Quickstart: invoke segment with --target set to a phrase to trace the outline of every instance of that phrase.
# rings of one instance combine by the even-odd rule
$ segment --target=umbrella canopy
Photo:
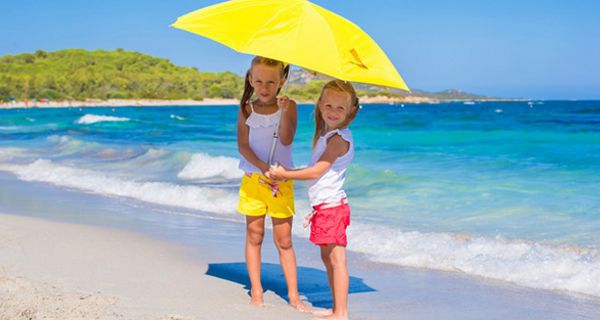
[[[405,83],[393,65],[382,50],[371,37],[350,21],[306,0],[235,0],[220,3],[200,9],[179,17],[171,26],[203,36],[223,44],[239,52],[267,57],[292,64],[342,80],[364,83],[409,90]]]

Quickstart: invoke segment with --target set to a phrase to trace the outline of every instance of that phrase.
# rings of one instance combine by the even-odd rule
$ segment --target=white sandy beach
[[[201,100],[193,100],[189,99],[183,100],[142,99],[110,99],[106,100],[90,99],[83,101],[72,101],[68,100],[60,101],[49,101],[45,102],[35,101],[30,101],[26,102],[22,101],[17,101],[0,103],[0,108],[24,108],[28,107],[47,108],[85,107],[120,107],[143,106],[179,106],[230,105],[234,105],[240,102],[236,99],[214,99],[208,98]]]
[[[91,99],[83,101],[50,101],[46,102],[34,101],[23,102],[25,101],[0,102],[0,109],[5,108],[56,108],[79,107],[120,107],[143,106],[206,106],[229,105],[239,105],[239,99],[218,99],[208,98],[201,100],[193,100],[189,99],[183,100],[140,99],[113,99],[105,100]],[[408,96],[402,99],[383,96],[368,97],[360,97],[361,104],[385,104],[408,103],[425,103],[440,102],[436,100],[424,97]],[[310,104],[315,103],[312,101],[296,101],[302,104]]]
[[[249,306],[247,293],[240,285],[204,275],[208,265],[187,257],[181,249],[137,235],[103,228],[53,222],[32,218],[0,214],[0,319],[307,319],[308,315],[299,313],[287,306],[286,302],[271,293],[264,296],[268,307],[260,309]]]

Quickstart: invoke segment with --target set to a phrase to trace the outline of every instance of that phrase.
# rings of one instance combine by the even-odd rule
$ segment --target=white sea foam
[[[600,250],[576,247],[559,247],[521,240],[508,240],[500,237],[492,238],[462,234],[407,232],[387,227],[352,222],[348,237],[350,241],[349,249],[367,254],[373,261],[396,264],[404,266],[459,272],[505,281],[533,288],[563,290],[600,297]]]
[[[381,226],[361,222],[358,215],[349,228],[349,250],[364,253],[373,261],[404,266],[457,272],[499,280],[534,288],[560,290],[600,297],[600,250],[590,248],[553,246],[525,240],[508,240],[501,237],[487,237],[465,234],[408,232],[388,226]],[[147,202],[215,213],[234,213],[237,200],[236,192],[223,189],[180,185],[169,183],[136,181],[99,172],[64,166],[45,160],[38,160],[28,165],[20,165],[0,163],[0,170],[14,173],[18,178],[28,181],[41,181],[103,195],[125,197]],[[189,162],[190,167],[223,163],[227,158],[211,157],[204,154],[196,154]],[[309,209],[306,201],[298,201],[296,208],[298,213],[297,222]],[[19,151],[10,149],[0,149],[0,159],[7,158]],[[294,234],[306,237],[308,231],[301,229],[300,223],[294,223]],[[224,176],[224,171],[214,169],[212,174],[205,173],[206,177]],[[237,163],[224,166],[225,172],[237,167]],[[153,155],[163,154],[159,149],[148,152]]]
[[[18,130],[22,128],[23,127],[15,126],[0,126],[0,131],[9,131]]]
[[[173,114],[171,114],[170,117],[172,119],[180,120],[181,121],[186,120],[186,118]]]
[[[177,174],[178,178],[188,180],[196,180],[214,178],[237,179],[242,178],[243,172],[238,167],[239,159],[222,156],[213,157],[203,153],[195,153],[185,167]]]
[[[78,124],[91,124],[99,122],[123,122],[128,121],[131,119],[123,117],[106,116],[100,115],[86,114],[80,118],[75,122]]]
[[[24,153],[25,149],[17,148],[10,147],[8,148],[0,148],[0,161],[7,161],[13,159],[14,157]]]
[[[55,143],[62,144],[72,140],[72,138],[68,136],[56,135],[52,135],[48,137],[47,136],[47,141]]]
[[[47,160],[40,159],[28,165],[0,164],[0,170],[11,172],[21,179],[27,181],[39,181],[51,183],[60,186],[77,189],[92,193],[111,196],[127,197],[151,203],[174,206],[215,213],[234,213],[237,200],[237,194],[223,189],[192,186],[186,186],[160,182],[147,182],[135,181],[113,176],[98,172],[59,165]]]

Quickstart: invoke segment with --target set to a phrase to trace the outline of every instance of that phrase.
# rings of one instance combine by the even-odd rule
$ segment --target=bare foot
[[[302,300],[299,299],[295,301],[290,301],[289,305],[298,311],[305,313],[309,313],[313,311],[313,309],[309,306],[305,304],[304,303]]]
[[[264,307],[263,297],[263,293],[262,290],[260,290],[255,291],[251,291],[251,299],[250,304],[255,306],[258,307]]]
[[[320,317],[315,317],[311,320],[347,320],[347,317],[337,315],[333,314],[331,314],[326,316]]]
[[[333,310],[331,309],[313,309],[312,314],[316,316],[322,317],[324,316],[328,316],[333,314]]]

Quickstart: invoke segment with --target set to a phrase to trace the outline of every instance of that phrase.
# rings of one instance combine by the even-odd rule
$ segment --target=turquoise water
[[[351,127],[356,141],[356,157],[348,172],[347,189],[352,209],[349,250],[364,252],[374,261],[434,269],[455,270],[536,287],[568,290],[600,296],[600,101],[545,101],[541,102],[490,102],[467,105],[460,103],[386,105],[365,105]],[[237,169],[236,106],[188,107],[77,108],[0,110],[0,170],[13,174],[21,180],[46,182],[64,188],[132,200],[194,214],[241,221],[235,210],[241,172]],[[299,130],[294,143],[294,162],[304,166],[309,160],[314,117],[311,106],[299,106]],[[305,183],[296,183],[297,211],[302,214],[308,211]],[[299,227],[293,231],[304,238],[307,233]],[[560,273],[563,267],[574,269],[571,273]]]

